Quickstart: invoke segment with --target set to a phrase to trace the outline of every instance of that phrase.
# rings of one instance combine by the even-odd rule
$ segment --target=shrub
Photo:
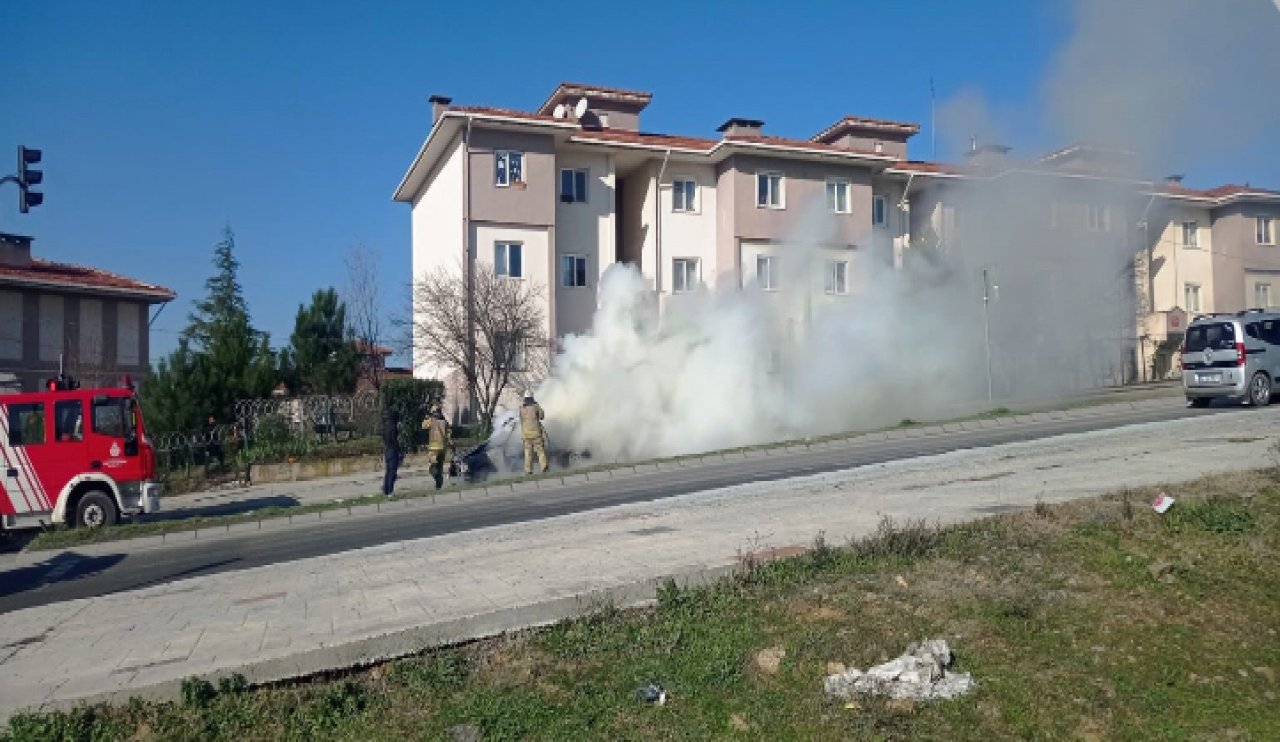
[[[425,416],[426,406],[430,401],[438,401],[443,398],[444,386],[442,382],[435,380],[398,378],[385,380],[380,388],[381,404],[384,416],[394,409],[400,414],[399,437],[402,450],[416,450],[415,436]]]

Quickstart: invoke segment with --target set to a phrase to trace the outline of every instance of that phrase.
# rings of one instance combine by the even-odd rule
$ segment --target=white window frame
[[[524,278],[523,269],[525,262],[523,258],[523,242],[511,240],[495,240],[494,245],[494,267],[495,275],[504,278],[520,280]],[[511,250],[513,246],[518,249],[520,256],[520,271],[518,275],[510,275]],[[501,262],[498,258],[499,250],[504,248]]]
[[[1202,305],[1201,284],[1195,283],[1184,283],[1184,301],[1187,305],[1184,309],[1189,312],[1203,312]],[[1194,296],[1194,307],[1192,300]]]
[[[494,150],[494,182],[496,187],[509,187],[514,184],[524,184],[524,152],[517,150]],[[512,156],[516,157],[520,162],[518,178],[512,178],[510,165]],[[500,163],[506,164],[500,168]]]
[[[696,290],[701,283],[701,262],[699,258],[693,257],[677,257],[672,259],[672,293],[688,293]]]
[[[1255,218],[1255,240],[1257,245],[1275,245],[1275,219],[1269,216],[1257,215]]]
[[[1198,221],[1194,220],[1185,220],[1181,222],[1181,243],[1184,248],[1199,248]],[[1189,233],[1191,237],[1190,241],[1187,240]]]
[[[824,283],[824,292],[829,295],[848,295],[848,271],[849,261],[832,259],[826,261]]]
[[[560,168],[560,203],[587,203],[590,183],[589,169],[583,168]],[[566,173],[572,173],[571,190],[568,194],[564,190]],[[579,182],[582,187],[582,192],[578,193]],[[566,199],[566,195],[570,197]]]
[[[1268,282],[1255,282],[1254,287],[1254,308],[1267,308],[1271,306],[1272,284]],[[1262,289],[1265,289],[1266,298],[1264,301],[1261,297],[1263,292]]]
[[[579,254],[566,254],[561,256],[560,275],[561,273],[561,286],[564,288],[584,288],[588,286],[588,273],[587,256]],[[566,282],[567,274],[566,276],[565,269],[567,261],[573,261],[572,278],[570,282]],[[582,268],[581,273],[582,284],[577,282],[579,275],[578,268],[580,264]]]
[[[888,219],[887,200],[884,195],[876,194],[872,196],[871,218],[873,227],[882,228],[887,226]]]
[[[1091,204],[1086,204],[1086,226],[1089,231],[1098,232],[1110,232],[1110,222],[1111,224],[1109,204]]]
[[[509,367],[499,362],[501,358],[495,358],[495,367],[504,368],[510,372],[520,372],[526,370],[527,362],[527,342],[522,339],[516,339],[514,345],[514,350]],[[495,339],[500,346],[504,346],[506,342],[510,342],[510,337],[515,333],[500,333]],[[494,348],[495,356],[503,355],[501,348]]]
[[[777,256],[766,254],[757,254],[756,259],[756,284],[760,290],[771,292],[779,290],[778,273],[779,262]]]
[[[785,177],[781,172],[773,171],[760,171],[756,173],[757,187],[757,197],[756,202],[757,208],[782,210],[786,208],[785,194],[786,188]],[[773,185],[776,178],[776,187]]]
[[[852,214],[851,193],[851,184],[849,179],[836,177],[826,179],[826,192],[828,209],[832,212],[838,214]],[[844,208],[840,208],[840,192],[843,188]]]
[[[684,176],[676,176],[672,182],[672,194],[671,209],[673,213],[699,213],[699,190],[697,180]],[[679,204],[677,200],[677,194],[680,194]]]

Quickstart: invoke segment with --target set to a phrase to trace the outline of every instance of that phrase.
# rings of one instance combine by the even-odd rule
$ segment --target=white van
[[[1189,404],[1196,407],[1208,406],[1214,399],[1229,399],[1261,407],[1269,404],[1276,389],[1276,379],[1280,377],[1280,311],[1252,309],[1236,314],[1220,314],[1197,316],[1188,327],[1180,353],[1184,392]]]

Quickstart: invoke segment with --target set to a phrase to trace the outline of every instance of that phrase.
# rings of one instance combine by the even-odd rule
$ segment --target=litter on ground
[[[863,671],[852,669],[827,676],[824,684],[825,692],[830,696],[848,700],[860,695],[882,695],[892,699],[929,700],[954,698],[971,690],[975,684],[969,673],[957,673],[946,670],[954,660],[946,640],[926,640],[908,646],[904,654],[890,661]]]

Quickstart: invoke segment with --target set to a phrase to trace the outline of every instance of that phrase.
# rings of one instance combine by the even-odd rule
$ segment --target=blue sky
[[[0,64],[0,146],[35,146],[45,150],[45,206],[19,216],[13,186],[0,188],[0,230],[35,236],[40,257],[92,265],[170,286],[180,295],[153,326],[153,357],[170,349],[209,273],[211,248],[228,222],[237,233],[243,282],[256,325],[285,342],[297,307],[314,289],[343,282],[343,256],[362,242],[380,254],[387,310],[401,307],[410,278],[410,211],[389,196],[429,129],[429,94],[449,94],[459,103],[535,108],[561,79],[652,90],[655,98],[643,118],[644,129],[710,136],[728,116],[759,117],[773,134],[808,137],[845,113],[919,121],[924,128],[912,143],[912,157],[930,158],[929,81],[933,76],[940,105],[963,91],[980,91],[1009,143],[1026,152],[1058,145],[1035,111],[1045,69],[1070,31],[1070,6],[1063,0],[871,0],[837,3],[482,3],[398,2],[334,3],[232,0],[202,2],[46,1],[0,3],[0,26],[12,43]],[[1280,187],[1280,157],[1273,147],[1187,168],[1189,185],[1244,181]],[[938,140],[940,158],[970,133],[944,130]]]

